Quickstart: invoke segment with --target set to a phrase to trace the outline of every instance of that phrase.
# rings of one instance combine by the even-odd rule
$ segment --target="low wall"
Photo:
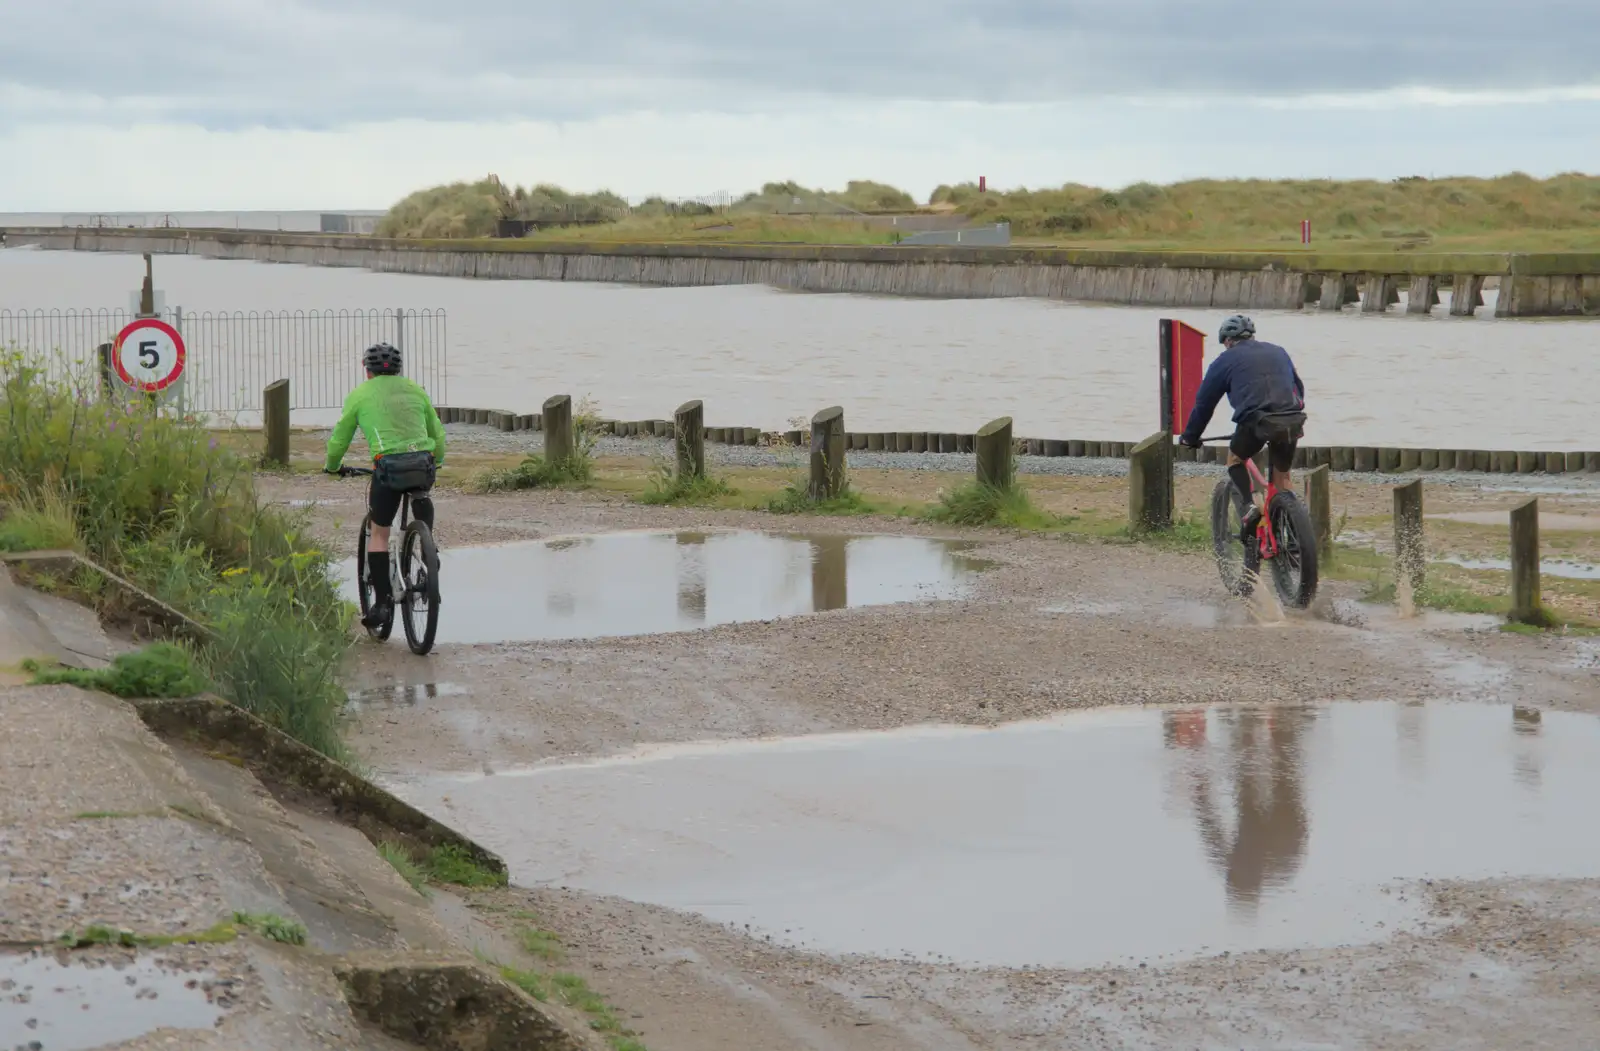
[[[1299,445],[1294,467],[1309,468],[1325,464],[1335,471],[1405,473],[1420,471],[1455,471],[1511,474],[1600,472],[1600,451],[1567,452],[1458,450],[1387,447],[1330,447]],[[846,432],[846,447],[851,450],[923,453],[972,453],[975,440],[973,432]],[[1137,442],[1068,439],[1016,438],[1018,454],[1057,457],[1126,457]],[[541,414],[516,414],[508,411],[455,407],[438,407],[442,422],[485,425],[504,431],[539,431],[543,427]],[[767,432],[757,427],[705,427],[705,439],[708,443],[754,446],[804,446],[810,440],[804,431]],[[673,438],[673,420],[658,419],[635,421],[598,420],[600,432],[625,437]],[[1179,462],[1221,462],[1227,452],[1222,446],[1209,445],[1197,450],[1177,446],[1174,458]]]
[[[561,280],[676,286],[759,284],[801,291],[951,298],[1030,297],[1135,305],[1202,308],[1293,309],[1316,305],[1335,310],[1363,301],[1365,312],[1385,312],[1398,303],[1400,289],[1410,292],[1411,313],[1431,312],[1446,286],[1466,293],[1452,296],[1452,313],[1469,314],[1480,304],[1484,278],[1498,279],[1501,289],[1496,308],[1497,316],[1600,315],[1600,255],[1583,253],[1474,253],[1413,255],[1340,253],[1152,252],[1020,247],[763,245],[716,243],[566,243],[520,240],[418,240],[259,231],[14,227],[0,231],[4,243],[62,250],[193,255],[461,278]]]

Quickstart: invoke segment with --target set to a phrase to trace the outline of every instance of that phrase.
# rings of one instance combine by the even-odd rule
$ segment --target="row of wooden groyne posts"
[[[1159,431],[1125,451],[1128,461],[1128,528],[1133,535],[1171,531],[1176,521],[1175,465],[1178,449],[1170,432]],[[1508,520],[1511,536],[1511,620],[1548,627],[1552,620],[1542,604],[1537,498],[1511,510]],[[705,442],[714,432],[736,432],[740,444],[759,444],[764,435],[756,428],[705,428],[703,402],[696,400],[680,405],[671,421],[653,420],[620,425],[621,432],[673,439],[674,471],[678,477],[706,477]],[[439,410],[445,421],[491,425],[503,430],[543,430],[546,457],[554,462],[572,456],[578,445],[571,396],[562,395],[546,400],[542,414],[518,415],[498,410],[447,408]],[[810,449],[807,495],[816,502],[842,496],[847,487],[846,454],[853,441],[844,427],[844,408],[835,405],[817,412],[802,439]],[[1001,416],[970,435],[954,435],[958,449],[966,445],[974,455],[976,484],[995,489],[1009,489],[1016,484],[1016,458],[1031,442],[1014,436],[1012,418]],[[1422,479],[1394,487],[1395,567],[1398,581],[1403,580],[1414,595],[1422,592],[1426,576]],[[1332,463],[1325,460],[1306,471],[1302,487],[1320,553],[1332,558]],[[287,401],[279,417],[287,434]],[[792,442],[803,432],[791,431],[784,437]],[[609,432],[618,433],[618,425],[610,423]]]
[[[58,250],[189,255],[461,278],[612,282],[675,287],[756,284],[798,291],[954,298],[1029,297],[1116,304],[1231,309],[1299,309],[1311,305],[1335,312],[1355,303],[1365,313],[1385,313],[1405,296],[1406,313],[1430,314],[1450,288],[1449,314],[1471,316],[1483,305],[1485,286],[1498,287],[1495,316],[1600,316],[1600,253],[1413,253],[1115,251],[1077,248],[687,243],[632,243],[391,239],[361,236],[214,230],[11,227],[0,231],[0,243]]]
[[[1600,472],[1600,452],[1502,451],[1353,446],[1299,446],[1294,466],[1305,469],[1325,465],[1336,471],[1400,473],[1446,471],[1511,474]],[[914,453],[973,453],[975,448],[975,433],[910,431],[886,432],[846,431],[843,438],[845,450]],[[1136,442],[1017,437],[1012,441],[1018,455],[1054,457],[1104,457],[1127,459]],[[441,406],[438,410],[442,422],[486,426],[507,432],[543,430],[543,413],[519,414],[504,410]],[[703,440],[715,444],[755,446],[802,446],[810,442],[809,432],[798,429],[776,432],[754,427],[703,427]],[[672,439],[675,435],[675,419],[654,419],[635,421],[595,420],[592,425],[601,433],[625,437]],[[1173,451],[1177,462],[1217,463],[1226,458],[1226,450],[1209,445],[1197,450],[1179,446]]]

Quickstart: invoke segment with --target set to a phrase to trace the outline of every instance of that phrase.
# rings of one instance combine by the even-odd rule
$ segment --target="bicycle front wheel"
[[[1225,478],[1214,488],[1211,510],[1211,525],[1214,555],[1220,576],[1225,587],[1232,595],[1248,596],[1251,592],[1259,561],[1259,553],[1254,544],[1246,545],[1241,538],[1241,534],[1245,504],[1243,496],[1230,479]]]
[[[1271,560],[1271,571],[1281,603],[1286,607],[1301,609],[1308,607],[1314,599],[1318,584],[1318,555],[1314,530],[1307,508],[1293,492],[1285,491],[1276,494],[1268,510],[1268,516],[1278,550]]]
[[[358,601],[362,618],[366,617],[374,601],[374,593],[367,556],[369,549],[371,518],[370,514],[363,519],[358,536],[357,569],[358,581]],[[392,616],[379,627],[366,629],[370,636],[379,641],[386,641],[392,632],[393,620]]]
[[[422,521],[412,520],[405,528],[402,538],[399,564],[402,592],[398,604],[409,648],[416,654],[424,655],[431,651],[435,638],[440,600],[438,585],[438,552],[429,528]]]

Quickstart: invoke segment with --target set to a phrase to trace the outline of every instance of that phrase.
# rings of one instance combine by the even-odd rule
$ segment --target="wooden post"
[[[701,400],[693,400],[683,404],[675,411],[674,420],[676,463],[676,470],[678,478],[702,478],[705,474],[703,404]]]
[[[1134,446],[1129,455],[1129,527],[1135,533],[1171,529],[1173,507],[1172,434],[1161,430]]]
[[[289,466],[289,428],[290,414],[289,379],[281,379],[269,384],[263,391],[263,420],[265,436],[265,462],[285,467]]]
[[[1332,561],[1331,468],[1326,462],[1305,472],[1304,481],[1306,503],[1313,525],[1319,565],[1329,565]]]
[[[810,473],[809,496],[814,500],[824,500],[842,495],[846,482],[845,466],[846,454],[842,407],[836,406],[822,409],[812,418],[811,429]]]
[[[574,455],[576,450],[573,431],[572,404],[571,395],[558,395],[550,398],[543,404],[542,414],[545,438],[545,458],[548,463],[553,464],[569,461]]]
[[[1396,576],[1408,579],[1414,596],[1422,587],[1425,579],[1426,563],[1423,520],[1423,482],[1419,479],[1408,484],[1393,488],[1393,522],[1395,534]]]
[[[1540,554],[1537,499],[1532,499],[1510,511],[1512,582],[1512,606],[1509,619],[1520,623],[1539,624],[1545,623],[1540,584]]]
[[[115,347],[114,343],[103,343],[98,346],[98,367],[102,399],[110,400],[116,396],[119,380],[115,372],[113,357]]]
[[[989,422],[974,435],[977,480],[980,485],[996,489],[1010,489],[1014,480],[1014,456],[1012,435],[1013,425],[1011,417],[1002,417]]]

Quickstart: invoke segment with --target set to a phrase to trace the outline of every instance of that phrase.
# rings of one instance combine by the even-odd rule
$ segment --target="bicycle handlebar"
[[[336,471],[328,473],[333,473],[342,478],[356,476],[370,476],[374,474],[373,469],[366,468],[352,467],[341,465]]]

